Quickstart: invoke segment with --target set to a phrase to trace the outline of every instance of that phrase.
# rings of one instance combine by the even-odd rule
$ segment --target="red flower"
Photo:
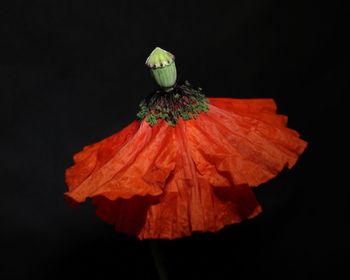
[[[66,170],[66,181],[70,189],[64,196],[74,205],[91,197],[97,208],[97,215],[105,221],[114,225],[117,231],[135,235],[140,239],[153,238],[172,239],[190,235],[194,232],[218,231],[223,227],[255,216],[262,211],[251,189],[275,177],[286,166],[291,169],[308,144],[301,140],[297,132],[286,127],[287,117],[276,113],[276,105],[272,99],[253,99],[209,98],[209,110],[198,115],[197,119],[184,120],[180,118],[176,126],[171,128],[164,119],[152,127],[145,120],[133,122],[108,138],[86,147],[74,156],[75,164]]]

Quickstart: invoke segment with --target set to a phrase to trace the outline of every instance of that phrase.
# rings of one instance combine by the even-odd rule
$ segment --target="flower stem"
[[[163,257],[160,251],[159,245],[159,241],[154,239],[150,240],[149,239],[149,244],[150,250],[152,254],[154,260],[155,266],[157,270],[159,277],[160,280],[166,280],[168,279],[164,265],[163,261]]]

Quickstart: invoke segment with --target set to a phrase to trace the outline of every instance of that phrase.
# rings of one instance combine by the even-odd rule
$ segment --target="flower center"
[[[145,119],[152,126],[158,123],[158,119],[162,119],[168,122],[169,125],[174,127],[177,123],[180,116],[184,120],[188,120],[193,118],[196,119],[199,113],[209,111],[209,101],[202,92],[201,88],[194,89],[189,82],[185,80],[185,83],[181,85],[175,85],[171,91],[165,91],[160,88],[142,100],[139,105],[139,110],[137,114],[139,120]]]

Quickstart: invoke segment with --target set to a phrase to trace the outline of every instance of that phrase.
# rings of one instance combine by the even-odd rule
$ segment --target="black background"
[[[62,197],[67,188],[64,182],[64,170],[72,164],[72,155],[86,145],[102,139],[116,132],[134,119],[139,101],[156,87],[143,63],[154,47],[159,46],[175,54],[179,77],[203,88],[207,96],[246,98],[271,97],[277,101],[279,112],[289,116],[289,126],[299,131],[309,146],[293,170],[284,172],[274,180],[256,189],[256,194],[265,211],[253,220],[227,227],[218,233],[195,234],[191,237],[159,243],[170,279],[257,279],[317,279],[322,276],[333,277],[345,273],[349,252],[349,206],[347,144],[345,133],[348,128],[347,117],[349,109],[344,94],[349,92],[348,79],[350,62],[346,40],[348,29],[345,8],[336,1],[323,4],[318,1],[264,1],[260,0],[191,2],[181,1],[76,1],[59,0],[25,1],[15,0],[1,7],[1,116],[2,122],[0,215],[1,221],[0,279],[98,279],[157,279],[157,274],[146,242],[118,233],[97,218],[89,201],[75,209],[69,208]]]

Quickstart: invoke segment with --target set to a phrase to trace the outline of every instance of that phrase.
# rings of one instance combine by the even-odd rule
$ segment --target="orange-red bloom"
[[[152,127],[143,119],[140,123],[136,120],[108,138],[88,146],[74,156],[75,164],[66,170],[66,179],[69,189],[64,195],[72,205],[83,202],[90,197],[97,208],[97,215],[105,221],[114,225],[117,231],[135,235],[140,239],[153,238],[172,239],[190,235],[194,232],[218,231],[223,227],[255,216],[262,211],[250,187],[258,186],[276,176],[286,166],[291,169],[308,144],[301,140],[297,132],[286,127],[287,116],[276,114],[276,105],[272,99],[250,99],[210,98],[209,111],[198,115],[197,119],[185,120],[180,118],[176,127],[171,127],[163,120]]]

